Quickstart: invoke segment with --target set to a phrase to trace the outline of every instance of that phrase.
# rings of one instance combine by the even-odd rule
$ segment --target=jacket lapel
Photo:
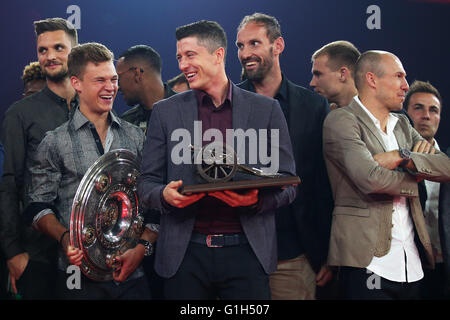
[[[395,127],[394,126],[394,131],[393,131],[397,141],[399,148],[405,148],[409,149],[410,147],[408,144],[407,138],[401,124],[401,119],[398,119],[398,120]]]
[[[202,146],[202,134],[201,127],[197,126],[197,131],[194,135],[195,128],[194,127],[194,122],[198,120],[198,106],[197,99],[195,95],[194,91],[191,90],[188,94],[185,95],[184,99],[184,103],[178,105],[178,114],[181,115],[183,123],[183,127],[189,131],[193,145],[198,146]],[[194,137],[198,139],[198,141],[194,141]]]
[[[352,100],[351,104],[347,107],[352,110],[355,115],[370,132],[375,137],[383,151],[386,152],[385,146],[384,145],[383,140],[377,128],[370,117],[369,116],[361,107],[356,100]]]
[[[233,129],[242,128],[240,129],[246,130],[248,126],[248,120],[252,109],[252,105],[250,101],[243,96],[242,91],[243,89],[238,88],[236,85],[231,82],[232,88],[232,115]]]
[[[249,125],[249,119],[253,106],[252,102],[243,95],[244,90],[239,88],[231,82],[232,87],[232,124],[234,130],[239,129],[246,131]],[[233,143],[235,148],[235,152],[239,154],[239,150],[243,150],[245,147],[245,143],[244,139],[238,139],[237,142],[235,138]]]

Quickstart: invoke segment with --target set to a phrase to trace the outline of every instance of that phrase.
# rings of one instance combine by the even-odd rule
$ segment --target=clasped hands
[[[386,169],[393,170],[401,164],[403,160],[400,156],[399,150],[393,150],[391,151],[377,154],[373,156],[374,160],[381,166]],[[412,151],[418,153],[435,154],[436,150],[432,145],[425,140],[420,140],[422,141],[417,142],[414,147]],[[415,170],[414,162],[411,159],[408,164],[403,167],[413,170]]]
[[[163,196],[166,202],[171,205],[177,208],[183,208],[192,204],[196,202],[202,198],[207,195],[214,197],[226,203],[231,207],[248,206],[255,205],[258,201],[258,189],[252,189],[245,193],[241,194],[231,191],[219,191],[207,193],[192,194],[188,195],[184,195],[178,192],[178,190],[183,184],[182,180],[177,181],[172,181],[168,184],[166,186],[163,191]]]

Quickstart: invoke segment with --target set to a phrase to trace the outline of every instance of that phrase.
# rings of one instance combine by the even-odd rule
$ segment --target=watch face
[[[138,243],[142,244],[145,247],[145,251],[144,256],[150,256],[153,252],[153,245],[148,241],[141,239],[140,240],[139,238]]]
[[[406,159],[410,159],[410,154],[411,154],[409,150],[407,149],[402,149],[404,148],[400,149],[400,154],[401,158]]]

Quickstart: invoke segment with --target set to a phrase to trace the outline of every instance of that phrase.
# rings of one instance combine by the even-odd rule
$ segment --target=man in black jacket
[[[333,206],[330,187],[322,153],[322,123],[329,110],[328,102],[322,97],[289,81],[281,72],[279,57],[284,49],[284,41],[281,35],[280,26],[276,18],[260,13],[245,17],[239,25],[236,44],[238,48],[238,56],[244,69],[244,74],[247,80],[238,85],[242,88],[277,99],[287,120],[295,158],[297,174],[302,180],[296,200],[290,205],[279,209],[276,215],[278,250],[278,267],[276,272],[270,276],[272,299],[315,299],[316,285],[323,286],[331,279],[332,273],[326,266],[331,218],[331,214]]]
[[[162,63],[160,55],[151,47],[144,45],[137,45],[128,49],[120,55],[116,65],[116,69],[119,76],[119,81],[120,91],[128,105],[133,107],[121,115],[121,118],[142,128],[146,132],[148,122],[152,113],[153,104],[161,100],[176,94],[167,84],[163,83],[161,77]]]
[[[78,100],[68,77],[67,59],[71,50],[77,43],[77,32],[73,25],[61,18],[51,18],[34,22],[37,39],[37,51],[39,63],[46,78],[46,87],[40,91],[15,103],[6,111],[1,134],[1,139],[5,149],[5,161],[3,175],[0,187],[0,244],[6,258],[13,293],[20,293],[23,299],[43,299],[52,298],[52,286],[54,278],[54,272],[52,268],[53,260],[56,256],[56,242],[51,240],[29,227],[25,227],[21,220],[22,210],[27,206],[26,196],[31,180],[29,169],[32,163],[37,148],[47,131],[51,131],[65,122],[69,119],[70,112],[77,108]]]

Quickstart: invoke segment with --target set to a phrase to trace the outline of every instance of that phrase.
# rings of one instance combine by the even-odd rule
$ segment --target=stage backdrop
[[[23,66],[36,59],[36,45],[33,21],[50,17],[61,17],[69,19],[78,28],[80,43],[93,41],[103,43],[117,55],[129,47],[138,44],[150,45],[159,52],[163,60],[163,80],[168,80],[179,73],[175,57],[176,47],[174,32],[177,26],[203,19],[214,20],[220,23],[227,33],[228,39],[227,71],[232,81],[239,82],[241,68],[238,60],[235,44],[237,26],[244,15],[260,11],[277,17],[281,24],[286,47],[281,59],[282,70],[288,78],[300,85],[309,88],[311,64],[310,59],[312,53],[326,43],[337,40],[347,40],[355,44],[361,52],[371,49],[380,49],[393,52],[402,60],[410,84],[416,79],[429,81],[439,89],[445,102],[437,138],[441,146],[450,146],[450,111],[445,104],[450,98],[447,81],[450,68],[448,34],[450,30],[450,0],[444,0],[411,0],[359,1],[335,0],[230,0],[225,1],[211,0],[156,0],[138,1],[100,0],[16,1],[1,1],[0,31],[2,40],[1,61],[1,94],[0,121],[10,104],[21,98],[22,88],[21,77]],[[119,114],[128,109],[119,93],[114,108]]]

